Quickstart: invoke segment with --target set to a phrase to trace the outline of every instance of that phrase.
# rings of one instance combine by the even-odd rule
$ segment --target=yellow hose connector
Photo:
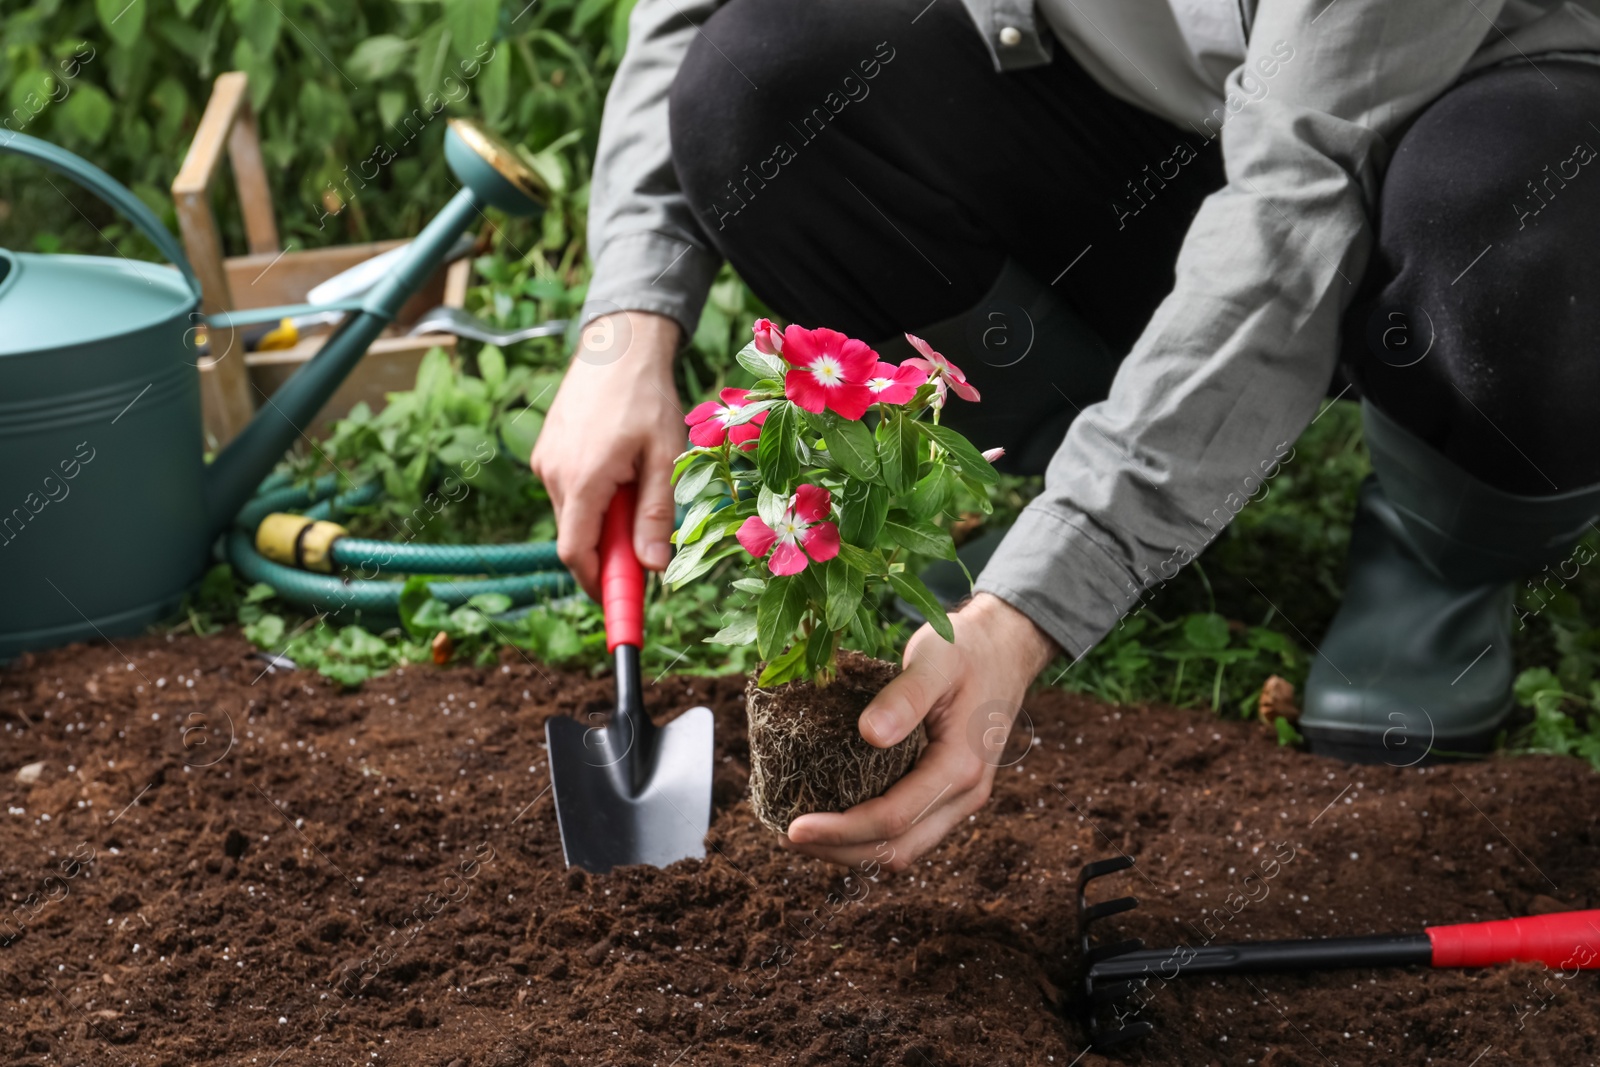
[[[337,539],[348,535],[348,530],[338,524],[324,520],[313,520],[300,515],[279,512],[267,515],[258,525],[255,536],[255,547],[263,557],[280,564],[323,573],[332,573],[331,547]]]

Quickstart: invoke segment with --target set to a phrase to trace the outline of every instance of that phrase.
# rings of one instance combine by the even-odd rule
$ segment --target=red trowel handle
[[[1600,969],[1600,910],[1585,910],[1483,922],[1430,927],[1426,933],[1432,945],[1432,965],[1436,967],[1477,967],[1517,961],[1538,961],[1558,969]]]
[[[608,652],[614,652],[620,644],[642,648],[644,605],[644,573],[633,548],[633,535],[637,485],[629,483],[618,487],[604,517],[600,546],[600,581],[606,628]]]

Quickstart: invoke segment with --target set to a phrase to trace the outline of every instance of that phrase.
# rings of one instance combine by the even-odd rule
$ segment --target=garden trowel
[[[608,720],[590,722],[560,716],[546,721],[551,780],[566,863],[598,874],[625,864],[667,865],[682,858],[702,858],[710,817],[713,770],[713,715],[709,707],[693,707],[664,726],[655,726],[644,711],[640,662],[644,616],[644,574],[632,547],[636,485],[621,486],[605,514],[600,545],[602,598],[608,649],[615,657],[618,707]]]

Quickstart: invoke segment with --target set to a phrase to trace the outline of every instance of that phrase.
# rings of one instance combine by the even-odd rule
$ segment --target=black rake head
[[[1135,865],[1133,857],[1122,855],[1089,863],[1080,870],[1077,893],[1078,934],[1080,957],[1071,1009],[1077,1017],[1091,1046],[1100,1051],[1145,1037],[1153,1031],[1153,1023],[1132,1018],[1137,1013],[1125,1010],[1126,1002],[1147,985],[1147,978],[1105,980],[1095,976],[1095,964],[1144,948],[1142,939],[1130,939],[1095,945],[1090,936],[1090,924],[1135,908],[1139,901],[1131,896],[1090,904],[1086,890],[1093,879],[1125,870]]]

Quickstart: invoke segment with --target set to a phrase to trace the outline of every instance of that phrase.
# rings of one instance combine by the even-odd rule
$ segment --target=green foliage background
[[[587,281],[584,227],[590,172],[606,88],[625,45],[631,0],[35,0],[0,12],[0,126],[51,140],[97,163],[131,188],[176,230],[169,188],[219,72],[247,71],[285,247],[304,248],[410,234],[454,191],[442,157],[444,117],[481,116],[522,148],[555,190],[551,208],[536,224],[498,219],[489,254],[479,259],[468,308],[500,325],[520,326],[575,311]],[[1309,649],[1336,610],[1355,489],[1367,469],[1357,410],[1341,402],[1314,423],[1263,498],[1247,506],[1214,544],[1083,660],[1048,669],[1046,680],[1123,702],[1162,700],[1246,714],[1269,672],[1303,683]],[[356,480],[383,479],[389,497],[349,524],[379,536],[417,508],[458,449],[489,438],[508,445],[469,500],[427,528],[427,540],[545,539],[554,531],[547,501],[524,465],[573,338],[498,349],[466,345],[455,362],[432,357],[413,392],[397,395],[383,413],[358,410],[315,449],[290,457],[290,468],[308,478],[336,464]],[[205,632],[235,620],[260,644],[352,685],[399,662],[428,659],[430,638],[441,629],[455,639],[457,656],[488,661],[509,644],[551,662],[597,665],[604,658],[598,611],[582,600],[506,623],[491,620],[496,604],[413,610],[386,632],[298,615],[265,587],[246,589],[220,566],[194,594],[177,626]],[[1593,565],[1552,595],[1523,591],[1530,624],[1518,633],[1519,700],[1529,710],[1509,739],[1515,748],[1578,754],[1600,766],[1600,726],[1588,718],[1600,695],[1600,633],[1590,617],[1600,580]],[[0,246],[155,258],[154,250],[97,200],[0,154]],[[745,604],[717,570],[689,588],[652,594],[648,670],[750,670],[749,650],[703,643]],[[686,403],[748,379],[732,358],[761,306],[736,277],[724,271],[679,374]],[[1008,478],[990,494],[996,522],[1008,521],[1037,486]],[[221,182],[216,204],[230,254],[244,250],[231,184]],[[903,641],[908,627],[886,622],[886,637]]]
[[[559,195],[537,238],[570,268],[581,256],[581,223],[604,90],[623,46],[631,0],[544,0],[524,6],[485,0],[36,0],[0,17],[0,126],[51,140],[92,160],[128,185],[170,223],[174,217],[168,190],[218,73],[236,69],[248,73],[283,239],[301,248],[412,233],[453,190],[441,153],[445,114],[480,115],[538,156]],[[39,181],[36,169],[7,159],[0,166],[0,195],[10,207],[0,237],[7,246],[105,251],[101,233],[120,244],[128,239],[125,227],[94,199]],[[375,175],[360,164],[386,143],[398,157]],[[352,190],[347,209],[324,221],[324,194]],[[238,212],[224,192],[218,215],[238,242]],[[447,102],[436,119],[430,100]]]

